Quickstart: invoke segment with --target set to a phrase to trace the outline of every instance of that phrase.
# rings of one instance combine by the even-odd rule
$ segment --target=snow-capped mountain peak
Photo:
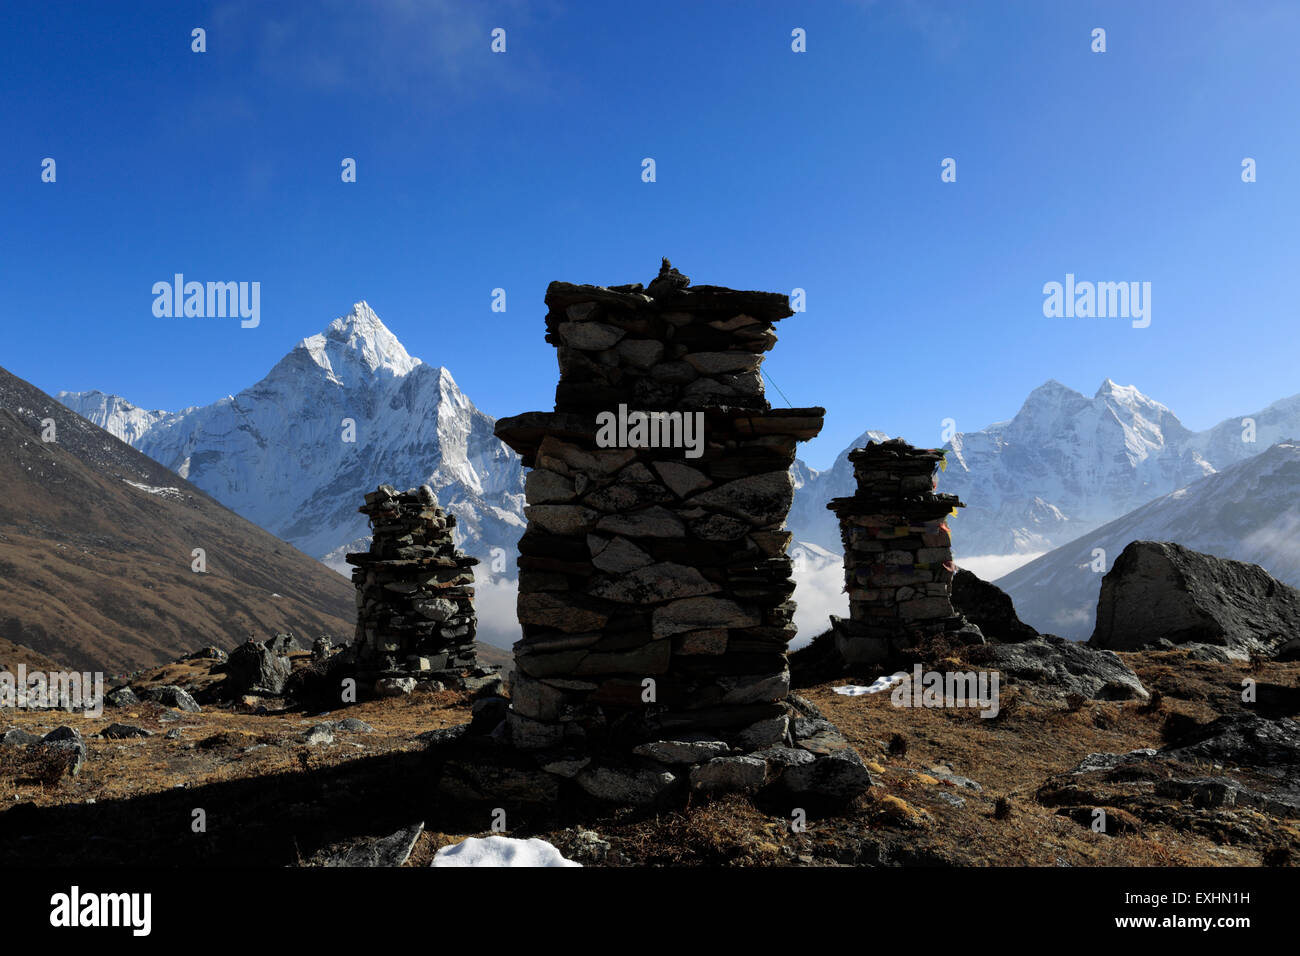
[[[367,377],[382,373],[399,378],[409,374],[422,360],[411,357],[395,335],[388,329],[365,301],[354,303],[350,314],[336,319],[321,333],[303,339],[296,348],[304,350],[313,362],[328,373],[336,383],[346,386],[353,384],[357,376]]]
[[[1253,456],[1275,442],[1300,432],[1300,396],[1282,400],[1251,416],[1228,419],[1212,429],[1194,434],[1168,408],[1135,388],[1106,378],[1091,398],[1053,379],[1032,390],[1015,416],[977,431],[957,433],[950,442],[946,472],[938,478],[940,491],[957,494],[968,506],[953,521],[954,548],[959,557],[1048,551],[1152,500]],[[849,473],[832,482],[830,473],[812,474],[797,490],[789,524],[799,538],[830,548],[837,547],[838,528],[820,516],[826,501],[840,493]]]
[[[320,333],[303,339],[256,384],[210,405],[178,413],[143,412],[121,398],[93,393],[60,393],[61,402],[188,479],[243,516],[339,569],[347,549],[366,546],[367,520],[356,512],[361,495],[383,482],[405,487],[429,483],[445,506],[458,515],[457,542],[469,552],[485,558],[492,547],[512,548],[522,526],[523,476],[518,457],[493,435],[494,420],[480,412],[458,387],[449,370],[413,357],[363,300]]]

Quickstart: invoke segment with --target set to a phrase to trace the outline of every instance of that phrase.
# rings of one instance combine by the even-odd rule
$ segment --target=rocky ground
[[[848,698],[831,689],[854,680],[825,682],[798,691],[840,729],[867,763],[877,784],[846,808],[808,810],[806,830],[791,826],[799,811],[775,798],[730,796],[657,811],[581,807],[507,815],[507,835],[544,838],[586,865],[809,865],[1220,866],[1295,865],[1300,846],[1300,663],[1199,661],[1182,649],[1121,654],[1149,692],[1151,699],[1093,700],[1036,677],[1018,661],[1016,681],[1002,687],[1000,715],[986,720],[971,710],[896,708],[886,693]],[[468,836],[492,833],[491,808],[454,807],[437,790],[427,733],[470,721],[470,694],[442,690],[362,703],[326,713],[304,711],[272,697],[182,710],[183,698],[106,708],[100,719],[53,711],[4,711],[0,730],[0,864],[426,865],[437,849]],[[201,699],[220,680],[212,660],[185,660],[136,677],[136,690],[182,685]],[[73,730],[85,747],[77,774],[52,756],[76,753],[76,743]],[[1255,680],[1256,701],[1242,702],[1242,679]],[[33,748],[30,742],[52,732],[65,743]],[[295,654],[294,668],[308,667],[309,655]],[[862,673],[855,682],[868,684],[879,675]]]

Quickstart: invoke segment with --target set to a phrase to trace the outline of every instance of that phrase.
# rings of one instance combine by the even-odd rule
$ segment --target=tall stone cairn
[[[661,740],[699,740],[697,758],[789,740],[787,643],[794,634],[789,531],[782,530],[794,489],[789,472],[797,444],[821,431],[824,408],[772,409],[765,398],[760,363],[776,341],[775,322],[792,315],[787,295],[695,286],[667,262],[652,283],[606,287],[552,282],[547,291],[546,340],[557,347],[560,373],[554,412],[532,412],[497,422],[496,434],[524,457],[528,527],[520,541],[518,614],[524,636],[516,645],[509,730],[515,747],[537,750],[559,747],[649,753]],[[615,414],[622,405],[630,411],[700,412],[704,426],[699,458],[677,447],[604,447],[597,440],[600,413]],[[689,747],[672,751],[679,763],[692,763]]]
[[[452,535],[456,517],[441,510],[430,486],[401,492],[386,484],[365,496],[365,505],[357,510],[369,517],[373,533],[370,551],[348,554],[345,561],[355,566],[351,577],[357,590],[356,658],[359,677],[384,692],[413,689],[417,682],[436,681],[459,686],[465,673],[476,668],[473,567],[479,561],[456,550]]]
[[[853,465],[857,487],[853,496],[833,499],[827,506],[839,518],[844,554],[845,588],[849,595],[850,619],[831,617],[838,655],[847,663],[878,663],[888,661],[903,649],[917,646],[927,638],[966,627],[965,619],[955,613],[951,600],[951,584],[955,569],[946,519],[964,504],[954,495],[938,494],[936,470],[944,455],[943,449],[919,449],[897,438],[851,451],[847,457]]]

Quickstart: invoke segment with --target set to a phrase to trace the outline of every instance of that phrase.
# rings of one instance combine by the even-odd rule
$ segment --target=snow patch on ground
[[[147,493],[177,500],[183,500],[184,496],[180,489],[175,487],[157,487],[124,479],[125,483],[134,487]]]
[[[581,867],[580,863],[566,859],[557,848],[545,841],[536,838],[525,840],[496,836],[484,838],[467,838],[460,843],[438,850],[432,862],[432,867]]]
[[[831,688],[835,693],[847,696],[858,696],[878,693],[890,689],[907,680],[909,675],[904,672],[897,672],[892,675],[878,677],[870,686],[852,685],[839,686]]]

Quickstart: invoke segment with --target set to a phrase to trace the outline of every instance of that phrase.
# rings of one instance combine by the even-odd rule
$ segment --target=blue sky
[[[0,223],[0,292],[5,332],[0,364],[46,390],[102,388],[154,409],[204,404],[254,383],[292,346],[365,298],[414,355],[449,368],[471,400],[494,417],[552,407],[555,351],[542,340],[547,282],[647,283],[664,254],[696,282],[779,291],[806,288],[808,311],[783,322],[764,368],[793,404],[826,406],[826,430],[802,455],[820,467],[867,427],[937,445],[943,418],[968,431],[1013,415],[1031,389],[1052,377],[1091,395],[1106,376],[1143,389],[1197,429],[1300,391],[1296,344],[1300,206],[1300,5],[1293,2],[1017,2],[593,3],[365,2],[5,4],[0,10]],[[262,325],[243,330],[236,319],[155,319],[151,286],[179,271],[191,279],[260,281]],[[1042,285],[1069,274],[1095,281],[1150,281],[1153,321],[1143,330],[1122,319],[1044,318]],[[191,28],[207,29],[207,53],[191,53]],[[357,159],[358,182],[340,182],[342,158]],[[508,312],[489,311],[494,287],[507,289]],[[492,28],[506,29],[507,53],[490,52]],[[1241,182],[1242,158],[1257,160],[1258,182]],[[41,183],[42,158],[57,160],[57,182]],[[939,181],[944,157],[957,160],[957,182]],[[656,159],[657,183],[641,182],[641,160]],[[807,53],[791,52],[793,28],[807,30]],[[1106,53],[1091,52],[1093,28],[1106,29]]]

